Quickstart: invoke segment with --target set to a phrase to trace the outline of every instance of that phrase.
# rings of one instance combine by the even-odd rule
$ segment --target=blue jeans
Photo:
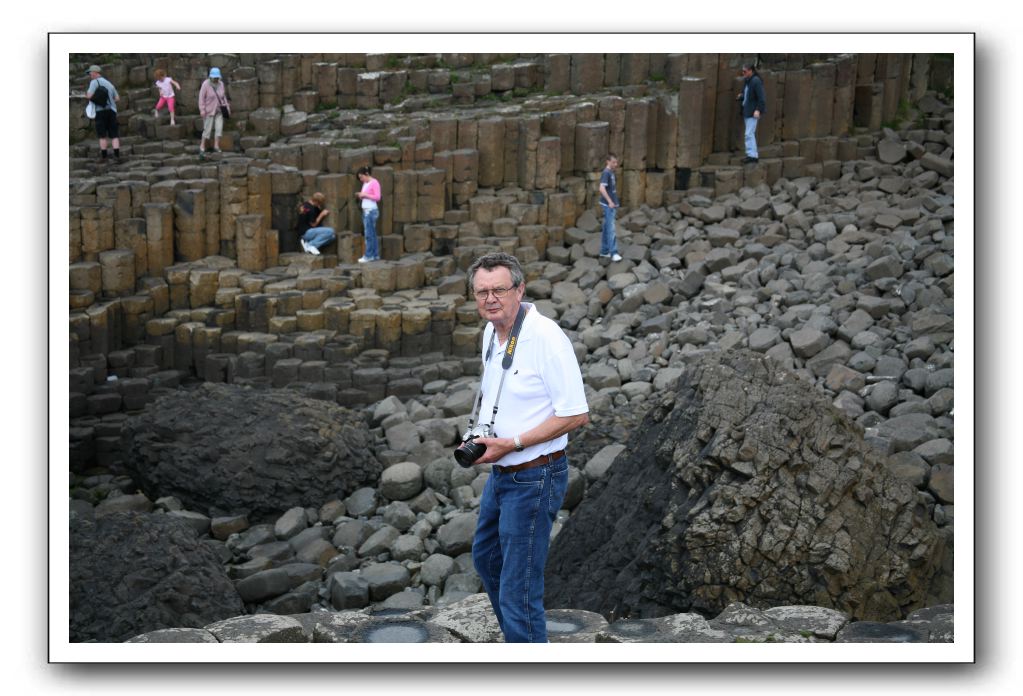
[[[378,260],[380,257],[378,240],[376,232],[376,225],[379,215],[379,209],[363,210],[363,220],[365,240],[365,258],[372,260]]]
[[[750,117],[744,119],[745,125],[745,131],[744,133],[746,153],[748,157],[758,158],[758,150],[755,136],[758,120],[757,118]]]
[[[553,522],[565,496],[568,477],[567,457],[563,456],[551,463],[512,473],[504,473],[495,465],[484,488],[472,550],[474,564],[489,597],[506,642],[548,642],[543,602],[545,566]]]
[[[336,237],[333,229],[329,227],[314,227],[309,229],[304,233],[302,238],[306,243],[319,249],[333,241]]]
[[[602,204],[602,208],[604,212],[601,239],[601,255],[613,255],[618,253],[615,231],[615,220],[617,208],[612,208]]]

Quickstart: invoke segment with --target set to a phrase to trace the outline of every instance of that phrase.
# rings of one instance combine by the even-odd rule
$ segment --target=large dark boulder
[[[951,600],[951,580],[939,577],[945,545],[912,487],[888,475],[881,460],[864,444],[860,428],[832,406],[822,394],[769,359],[748,351],[727,351],[700,357],[680,379],[677,389],[654,406],[606,476],[596,482],[553,543],[547,569],[547,607],[593,610],[609,617],[654,617],[693,609],[714,616],[734,601],[760,608],[786,604],[808,604],[839,609],[858,619],[894,620],[928,603]]]
[[[371,451],[372,438],[362,416],[332,403],[306,398],[292,391],[207,383],[193,390],[178,390],[161,397],[125,425],[124,431],[131,440],[126,470],[150,499],[174,495],[189,509],[216,516],[246,513],[251,521],[271,521],[291,507],[316,507],[333,498],[343,498],[360,487],[377,484],[382,467]]]
[[[121,642],[140,634],[160,629],[184,627],[199,628],[211,623],[244,613],[244,605],[223,567],[211,550],[197,539],[195,531],[184,522],[171,516],[132,512],[118,512],[92,519],[75,517],[70,527],[70,623],[69,636],[71,641]]]

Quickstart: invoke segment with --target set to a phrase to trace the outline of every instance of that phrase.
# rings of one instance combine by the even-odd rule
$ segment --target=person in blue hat
[[[224,117],[230,117],[230,106],[221,77],[221,70],[217,67],[212,67],[209,72],[209,77],[202,84],[199,92],[198,101],[199,112],[204,124],[199,149],[200,159],[205,159],[205,146],[208,139],[213,135],[214,145],[214,152],[220,153],[220,141],[222,134]]]

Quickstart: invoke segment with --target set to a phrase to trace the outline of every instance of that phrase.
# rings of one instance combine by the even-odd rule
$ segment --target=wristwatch
[[[515,451],[520,452],[524,450],[524,447],[521,442],[520,438],[517,434],[513,439],[515,447]]]

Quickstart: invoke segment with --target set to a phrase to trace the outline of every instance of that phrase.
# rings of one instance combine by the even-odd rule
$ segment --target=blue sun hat
[[[219,67],[214,67],[210,69],[209,78],[221,78],[221,73]]]

